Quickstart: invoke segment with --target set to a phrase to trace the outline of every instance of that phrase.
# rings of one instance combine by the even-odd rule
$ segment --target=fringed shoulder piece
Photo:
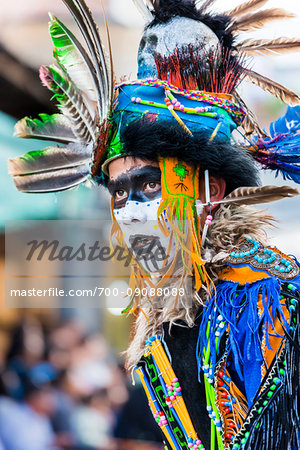
[[[237,282],[242,285],[256,281],[264,278],[274,276],[283,281],[287,281],[292,280],[299,275],[299,268],[295,260],[291,257],[284,254],[276,248],[265,247],[257,242],[256,240],[247,238],[236,248],[232,250],[227,260],[228,267],[219,275],[222,280]]]

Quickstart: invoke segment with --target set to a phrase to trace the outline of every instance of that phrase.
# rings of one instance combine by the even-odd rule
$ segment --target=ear
[[[211,202],[218,201],[222,200],[224,198],[226,189],[226,184],[225,179],[217,177],[211,176],[209,177],[210,183],[210,196]],[[207,212],[217,207],[217,205],[215,205],[211,207],[207,206],[205,208]]]

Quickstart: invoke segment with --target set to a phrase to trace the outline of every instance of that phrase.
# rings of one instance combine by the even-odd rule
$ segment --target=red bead
[[[223,371],[219,371],[218,375],[222,378],[224,376],[224,372]]]
[[[159,414],[159,416],[164,416],[164,412],[161,411],[157,414]]]
[[[221,397],[223,398],[227,398],[228,394],[226,392],[222,392],[224,393],[221,393]]]
[[[169,396],[165,398],[167,402],[170,402],[170,396]]]
[[[224,384],[224,382],[220,380],[219,382],[218,380],[218,384],[221,388]]]
[[[229,425],[230,428],[235,428],[235,423],[234,422],[230,422]]]
[[[228,413],[226,414],[230,413],[230,409],[228,408],[226,408],[225,411],[225,413]]]
[[[220,405],[223,406],[225,406],[225,401],[220,401]]]
[[[227,433],[226,435],[226,439],[231,439],[231,434]]]

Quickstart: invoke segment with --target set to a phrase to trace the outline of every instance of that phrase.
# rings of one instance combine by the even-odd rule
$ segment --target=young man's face
[[[161,172],[157,162],[145,161],[138,158],[128,157],[124,158],[119,158],[111,162],[109,166],[109,177],[108,188],[114,203],[114,215],[121,228],[125,242],[128,247],[141,263],[146,270],[150,272],[157,272],[162,268],[165,258],[169,255],[166,261],[167,266],[173,260],[175,243],[169,248],[170,240],[170,236],[165,236],[158,225],[157,216],[158,209],[161,201]]]
[[[161,199],[161,172],[158,163],[128,156],[114,160],[108,165],[109,177],[108,188],[114,203],[114,215],[120,226],[127,246],[135,256],[142,255],[139,260],[145,262],[144,267],[148,272],[155,272],[161,269],[163,265],[164,257],[169,256],[165,262],[167,266],[173,261],[175,250],[175,242],[171,242],[171,235],[165,236],[158,225],[157,214]],[[211,201],[218,201],[224,197],[226,182],[220,178],[210,177],[210,187]],[[200,179],[200,196],[197,206],[198,214],[201,218],[201,225],[204,226],[205,220],[211,208],[201,205],[206,202],[204,179]],[[166,218],[163,219],[171,233],[171,228]]]

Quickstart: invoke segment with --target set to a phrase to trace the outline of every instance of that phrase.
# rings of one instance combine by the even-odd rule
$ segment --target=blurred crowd
[[[31,316],[23,319],[13,331],[8,349],[1,359],[0,414],[0,450],[44,450],[48,449],[97,450],[133,450],[138,449],[157,450],[162,448],[160,432],[153,424],[151,415],[146,404],[146,398],[139,385],[133,387],[122,366],[101,334],[89,334],[79,322],[71,320],[61,322],[46,332],[38,318]]]

